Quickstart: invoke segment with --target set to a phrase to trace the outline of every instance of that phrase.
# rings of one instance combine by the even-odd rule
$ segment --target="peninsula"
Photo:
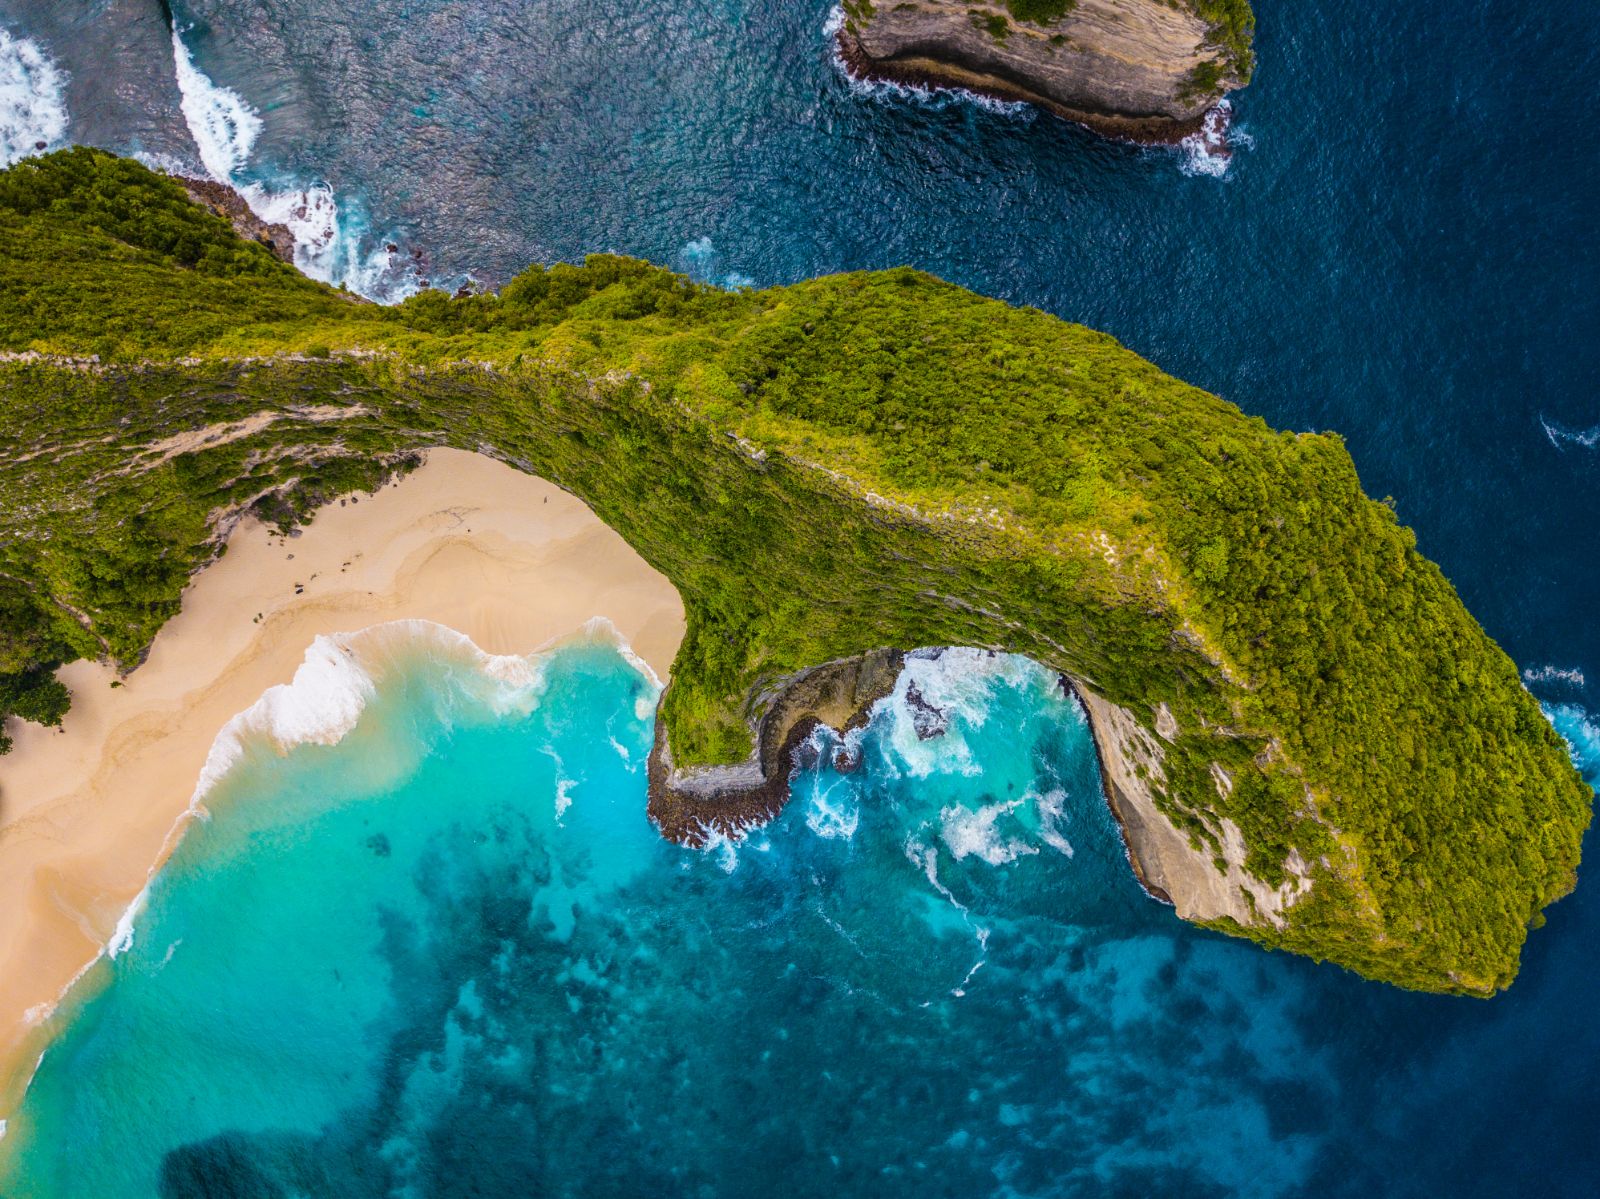
[[[582,501],[682,597],[684,627],[660,710],[650,806],[662,830],[686,840],[770,815],[783,800],[795,737],[812,723],[849,724],[893,681],[899,653],[958,644],[1023,653],[1058,671],[1090,715],[1108,792],[1141,877],[1189,919],[1409,987],[1488,996],[1513,981],[1528,928],[1573,885],[1591,797],[1519,676],[1387,506],[1367,499],[1336,435],[1285,433],[1165,374],[1100,333],[972,294],[911,269],[836,276],[764,291],[723,292],[625,257],[527,269],[496,295],[421,294],[394,308],[360,303],[300,275],[167,179],[127,160],[75,148],[0,173],[0,709],[41,724],[59,722],[71,701],[57,668],[90,658],[132,673],[244,515],[288,532],[339,498],[374,489],[441,446],[476,452],[548,481]]]
[[[1029,102],[1105,134],[1140,141],[1171,142],[1200,129],[1206,113],[1226,93],[1247,83],[1252,72],[1254,19],[1247,0],[915,0],[846,0],[836,35],[841,58],[856,76],[917,85],[961,88],[998,99]]]

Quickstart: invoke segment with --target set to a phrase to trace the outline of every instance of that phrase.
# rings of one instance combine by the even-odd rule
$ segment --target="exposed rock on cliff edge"
[[[1143,141],[1174,141],[1199,129],[1209,107],[1249,79],[1251,22],[1245,4],[1220,5],[1198,0],[901,0],[851,0],[837,35],[840,54],[854,75],[917,85],[959,87],[995,98],[1033,103],[1105,134]],[[1201,13],[1227,8],[1230,16],[1211,21]]]
[[[1210,818],[1197,814],[1221,848],[1215,856],[1193,840],[1158,807],[1154,789],[1164,783],[1162,740],[1178,733],[1170,713],[1163,709],[1154,713],[1155,734],[1143,726],[1130,710],[1104,700],[1077,679],[1069,684],[1084,706],[1098,753],[1103,790],[1112,812],[1122,830],[1131,865],[1143,886],[1153,895],[1173,904],[1182,919],[1201,922],[1229,918],[1244,926],[1264,924],[1282,927],[1284,909],[1294,903],[1311,885],[1304,863],[1293,857],[1285,864],[1287,881],[1275,890],[1244,869],[1247,847],[1238,827],[1225,817]],[[1231,785],[1225,772],[1214,764],[1212,774],[1219,791]]]
[[[292,265],[295,261],[295,240],[292,231],[285,225],[263,221],[250,207],[242,195],[230,186],[219,182],[182,177],[175,177],[192,199],[230,222],[238,236],[262,244],[281,260]]]
[[[679,769],[674,766],[665,735],[666,721],[657,720],[655,744],[650,757],[648,815],[665,836],[678,843],[698,847],[717,834],[732,836],[775,818],[788,800],[795,754],[820,724],[843,733],[866,723],[873,705],[893,692],[905,657],[900,651],[885,649],[815,667],[780,681],[760,699],[755,753],[737,765]]]
[[[1200,815],[1218,851],[1192,838],[1159,808],[1155,792],[1165,784],[1162,741],[1177,736],[1175,720],[1164,706],[1152,714],[1153,733],[1129,710],[1101,698],[1081,681],[1062,676],[1062,683],[1083,705],[1096,746],[1105,798],[1122,831],[1132,870],[1149,894],[1174,906],[1182,919],[1201,922],[1230,918],[1241,925],[1284,925],[1283,912],[1312,885],[1302,862],[1286,862],[1287,881],[1275,890],[1244,869],[1246,846],[1239,829],[1228,819]],[[875,704],[894,693],[906,654],[890,649],[831,662],[777,682],[760,700],[755,753],[737,765],[682,769],[674,767],[660,720],[649,764],[649,815],[666,838],[697,847],[718,836],[734,837],[777,817],[790,797],[790,781],[805,743],[820,724],[842,733],[865,724]],[[915,714],[942,726],[945,717],[911,688],[907,698]],[[1219,766],[1212,773],[1219,790],[1232,784]]]

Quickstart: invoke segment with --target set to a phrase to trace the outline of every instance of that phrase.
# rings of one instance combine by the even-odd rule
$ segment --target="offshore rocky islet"
[[[1484,994],[1510,983],[1527,925],[1572,885],[1589,797],[1518,675],[1385,507],[1367,500],[1336,437],[1277,434],[1222,401],[1174,381],[1102,335],[903,271],[835,277],[757,293],[720,293],[628,259],[528,271],[495,296],[421,295],[391,310],[357,304],[296,274],[138,165],[81,149],[17,167],[0,179],[7,341],[3,477],[8,493],[3,656],[9,710],[48,719],[60,711],[46,668],[77,656],[110,656],[132,666],[217,543],[217,530],[247,506],[288,523],[445,443],[491,453],[577,493],[681,590],[690,626],[662,707],[659,740],[686,778],[711,785],[754,749],[762,787],[786,776],[783,744],[759,733],[796,680],[873,650],[959,643],[1021,652],[1071,676],[1091,711],[1110,793],[1147,881],[1171,894],[1184,915],[1409,986]],[[137,452],[181,427],[227,434],[161,461]],[[874,695],[853,682],[827,704],[831,722]],[[683,792],[667,771],[652,790],[655,811]],[[810,715],[800,704],[781,741]]]
[[[1033,104],[1109,136],[1148,142],[1173,142],[1202,130],[1208,112],[1230,91],[1247,84],[1253,69],[1254,15],[1248,0],[990,0],[976,5],[967,0],[845,0],[831,27],[840,59],[854,76],[915,86],[952,87],[1001,100]]]

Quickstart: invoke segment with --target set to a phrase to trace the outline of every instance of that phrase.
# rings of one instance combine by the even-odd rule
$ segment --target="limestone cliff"
[[[1202,838],[1182,831],[1160,807],[1155,792],[1166,784],[1162,741],[1177,736],[1176,723],[1165,706],[1152,713],[1153,734],[1131,711],[1103,699],[1081,681],[1073,680],[1070,686],[1084,705],[1098,754],[1106,799],[1123,833],[1131,865],[1147,891],[1173,904],[1181,918],[1201,922],[1230,919],[1242,926],[1285,926],[1284,910],[1312,887],[1308,869],[1295,852],[1285,864],[1285,881],[1274,889],[1245,869],[1246,842],[1234,821],[1198,808],[1187,813],[1203,826],[1217,850],[1213,854]],[[1221,797],[1226,799],[1233,782],[1223,767],[1213,762],[1210,773]]]
[[[1248,7],[1189,0],[904,0],[847,4],[837,41],[849,69],[860,76],[923,85],[960,87],[996,98],[1030,102],[1109,135],[1149,141],[1173,140],[1199,128],[1206,112],[1226,92],[1248,81],[1251,23]],[[1200,15],[1216,8],[1216,21]]]
[[[681,769],[674,765],[665,733],[666,721],[658,720],[656,740],[649,762],[649,816],[665,836],[682,844],[700,845],[714,835],[738,835],[749,827],[774,819],[789,798],[789,782],[798,750],[820,724],[841,733],[864,724],[875,704],[893,691],[905,655],[886,649],[821,665],[781,680],[754,699],[754,751],[748,759],[738,764]]]

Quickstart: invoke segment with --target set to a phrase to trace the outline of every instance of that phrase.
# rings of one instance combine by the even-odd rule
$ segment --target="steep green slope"
[[[1278,433],[1221,400],[1170,378],[1099,333],[979,297],[912,270],[838,276],[752,294],[715,292],[634,260],[598,257],[583,267],[531,268],[496,296],[423,295],[393,309],[360,304],[296,275],[138,165],[75,149],[0,174],[0,451],[0,703],[31,719],[60,714],[48,667],[87,654],[134,665],[234,516],[248,508],[291,524],[328,499],[407,467],[419,449],[444,443],[495,455],[573,490],[679,587],[690,622],[662,713],[678,765],[730,762],[747,755],[763,696],[800,669],[879,647],[968,644],[1016,650],[1069,673],[1153,728],[1161,704],[1172,717],[1154,798],[1204,855],[1220,855],[1224,817],[1243,832],[1249,872],[1276,888],[1292,865],[1311,882],[1284,918],[1229,929],[1412,987],[1488,993],[1511,982],[1529,922],[1572,886],[1591,798],[1516,672],[1386,507],[1368,500],[1337,437]]]

